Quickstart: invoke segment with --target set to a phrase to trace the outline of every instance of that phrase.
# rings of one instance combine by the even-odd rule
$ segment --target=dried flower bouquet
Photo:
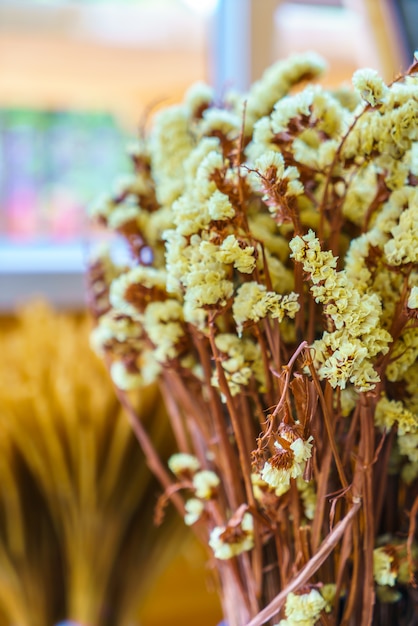
[[[330,90],[306,83],[323,71],[323,61],[310,53],[276,63],[244,96],[228,92],[220,103],[206,84],[192,86],[181,104],[159,111],[131,150],[134,174],[120,182],[115,192],[92,207],[94,217],[127,240],[132,262],[119,268],[105,252],[90,265],[89,282],[92,309],[98,321],[91,342],[106,358],[114,382],[153,471],[158,475],[166,493],[206,545],[217,573],[225,617],[229,626],[276,624],[282,626],[412,624],[416,597],[418,485],[418,270],[418,62],[389,86],[372,70],[358,70],[353,77],[353,89]],[[179,448],[166,469],[155,454],[150,439],[135,417],[130,401],[130,392],[159,379]]]

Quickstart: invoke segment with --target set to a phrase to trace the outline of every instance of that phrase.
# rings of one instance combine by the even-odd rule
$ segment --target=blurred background
[[[49,625],[46,617],[11,622],[9,606],[23,601],[27,585],[17,592],[10,581],[25,572],[26,580],[52,571],[51,558],[63,576],[52,589],[58,611],[49,618],[82,618],[68,614],[67,586],[68,551],[59,548],[60,541],[69,541],[70,531],[60,535],[59,482],[52,488],[41,481],[44,442],[54,439],[54,455],[61,445],[67,469],[77,473],[72,464],[84,457],[85,443],[80,425],[92,421],[84,409],[86,394],[68,368],[62,393],[79,395],[69,418],[60,402],[47,405],[52,395],[59,395],[53,375],[54,360],[78,358],[66,347],[80,337],[79,355],[88,350],[83,272],[94,234],[88,229],[85,206],[109,188],[109,182],[128,169],[125,149],[151,108],[180,100],[188,86],[199,79],[213,84],[219,93],[228,86],[244,91],[274,61],[292,53],[314,50],[327,59],[330,68],[322,83],[334,86],[349,82],[354,69],[367,66],[377,69],[387,81],[409,66],[418,43],[418,2],[414,0],[191,0],[0,0],[0,307],[2,336],[11,342],[1,358],[8,369],[15,367],[14,384],[31,390],[10,400],[11,381],[1,383],[0,443],[6,441],[10,462],[1,464],[8,481],[0,479],[0,624]],[[214,626],[221,617],[216,597],[211,590],[200,549],[192,540],[178,539],[176,523],[168,520],[164,556],[138,552],[137,569],[129,563],[130,586],[138,579],[138,608],[132,609],[124,624],[155,626],[170,622]],[[95,421],[95,453],[89,457],[95,478],[88,489],[97,489],[114,422]],[[25,571],[35,528],[49,529],[57,548],[55,557],[45,552]],[[140,508],[153,497],[144,478],[135,505],[127,510],[124,529],[130,529]],[[25,509],[28,491],[33,494],[35,510],[45,508],[44,522],[25,524]],[[81,478],[70,473],[67,480],[74,486],[72,504],[83,517]],[[36,426],[31,436],[39,443],[39,451],[32,450],[20,432],[28,432],[27,419]],[[109,502],[118,507],[110,489],[99,515],[109,515]],[[41,372],[36,376],[21,367],[27,353],[32,353],[32,369]],[[27,304],[34,297],[44,299],[55,310]],[[110,395],[104,413],[120,419]],[[56,355],[51,341],[52,327],[63,347]],[[9,532],[20,519],[24,541]],[[120,465],[119,473],[112,486],[120,490],[124,479]],[[169,450],[169,435],[161,435],[162,450]],[[39,398],[43,393],[48,399],[40,409]],[[139,581],[150,575],[146,589]],[[145,420],[151,408],[142,406]],[[90,398],[90,413],[97,412]],[[160,401],[152,395],[152,407]],[[86,362],[87,369],[99,367]],[[50,433],[55,418],[56,432]]]

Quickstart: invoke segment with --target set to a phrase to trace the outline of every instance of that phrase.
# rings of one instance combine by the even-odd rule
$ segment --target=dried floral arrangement
[[[134,422],[131,393],[157,379],[163,392],[178,447],[167,468],[160,461],[144,428],[135,428],[149,464],[164,486],[164,498],[171,500],[208,548],[208,559],[216,570],[227,626],[275,624],[279,626],[417,624],[418,402],[418,188],[418,62],[388,86],[374,70],[358,70],[353,77],[353,88],[326,89],[312,82],[325,67],[317,55],[305,54],[275,63],[244,96],[229,92],[218,102],[209,86],[198,83],[187,92],[182,103],[159,111],[143,129],[131,152],[134,173],[119,181],[114,191],[91,207],[91,215],[125,240],[132,256],[125,265],[117,265],[109,252],[100,252],[91,264],[88,280],[91,308],[97,321],[91,343],[105,357],[121,401]]]
[[[148,472],[141,452],[116,398],[103,364],[88,348],[91,321],[86,315],[54,311],[44,302],[30,302],[11,319],[0,318],[1,357],[0,367],[0,626],[50,626],[67,617],[81,625],[126,626],[136,623],[146,596],[156,578],[184,539],[184,531],[173,509],[164,528],[156,528],[154,522],[155,495],[158,483]],[[157,449],[166,459],[173,450],[173,441],[159,393],[154,385],[136,401],[136,410],[150,432]]]

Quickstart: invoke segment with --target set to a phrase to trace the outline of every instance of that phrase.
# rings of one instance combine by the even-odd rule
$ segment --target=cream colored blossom
[[[379,400],[376,406],[375,415],[375,421],[378,426],[389,429],[396,425],[397,425],[399,434],[404,434],[418,429],[418,416],[407,410],[403,403],[400,401],[388,399],[384,394]]]
[[[143,385],[143,380],[140,372],[130,372],[126,367],[123,361],[114,361],[110,368],[110,375],[114,383],[118,388],[126,391],[139,388]]]
[[[387,368],[387,377],[389,381],[393,382],[401,379],[412,365],[417,361],[418,355],[418,328],[406,328],[394,345],[392,353],[392,358]]]
[[[277,101],[271,116],[271,123],[273,132],[276,134],[286,131],[291,120],[303,116],[309,116],[314,97],[314,89],[308,88],[295,95],[289,95]]]
[[[286,620],[281,620],[278,626],[297,626],[303,624],[314,626],[319,618],[321,613],[325,608],[327,603],[319,591],[315,589],[311,589],[308,593],[301,594],[289,593],[286,598],[285,609]]]
[[[264,152],[255,160],[254,167],[257,171],[253,174],[252,179],[256,185],[260,183],[259,174],[263,177],[271,177],[273,174],[276,179],[281,179],[285,170],[284,159],[280,153],[271,149]],[[259,188],[262,189],[262,188],[259,184]]]
[[[182,195],[174,202],[172,207],[174,224],[178,233],[186,237],[195,233],[199,233],[210,224],[211,217],[208,209],[206,206],[196,202],[191,198],[186,195]]]
[[[231,333],[221,333],[216,336],[215,341],[216,347],[221,353],[220,363],[222,367],[231,395],[236,396],[253,380],[257,381],[260,391],[264,391],[265,379],[265,372],[264,372],[260,346],[249,339],[243,339],[238,336]],[[211,383],[214,387],[220,388],[219,379],[217,370],[215,370],[212,376]]]
[[[118,277],[112,282],[110,290],[110,301],[115,310],[120,312],[135,319],[141,319],[142,314],[146,303],[151,297],[146,292],[150,290],[156,290],[162,295],[165,291],[166,275],[165,271],[147,267],[137,266]]]
[[[332,333],[324,332],[322,339],[314,342],[313,346],[315,357],[315,362],[318,368],[318,372],[321,378],[326,378],[333,388],[338,387],[344,390],[349,381],[354,384],[358,391],[366,391],[374,387],[379,380],[379,376],[373,368],[367,357],[368,353],[367,348],[362,344],[360,340],[353,338],[349,339],[340,331]]]
[[[223,161],[219,139],[215,137],[203,137],[187,156],[184,162],[184,168],[185,186],[188,192],[192,191],[195,199],[198,200],[208,197],[208,190],[210,196],[210,190],[213,192],[216,188],[215,183],[208,181],[213,171],[212,167],[215,160],[215,167],[223,168]],[[199,171],[199,178],[197,186],[196,181]]]
[[[152,174],[156,184],[157,198],[160,204],[165,205],[171,204],[182,192],[184,187],[183,180],[183,166],[184,160],[193,148],[193,141],[189,129],[188,109],[182,105],[177,105],[162,110],[155,116],[151,134],[148,143],[152,166]]]
[[[155,382],[160,372],[160,368],[151,351],[143,350],[135,365],[129,366],[122,360],[116,360],[111,364],[110,371],[110,375],[115,386],[122,390],[127,391],[141,388]]]
[[[207,153],[201,161],[197,169],[194,183],[198,188],[200,196],[209,197],[217,188],[215,182],[212,180],[216,172],[222,172],[225,166],[222,154],[219,151],[219,149],[213,149]]]
[[[183,312],[185,321],[192,323],[200,328],[205,325],[206,315],[206,306],[224,306],[233,293],[233,283],[229,279],[228,268],[218,256],[222,256],[218,246],[210,242],[206,233],[192,235],[189,242],[184,237],[180,237],[175,233],[165,233],[165,237],[168,243],[167,261],[170,271],[170,278],[168,285],[171,292],[184,290],[184,301]]]
[[[185,475],[193,475],[200,470],[200,463],[197,458],[193,455],[186,453],[176,453],[171,455],[168,461],[168,465],[171,471],[178,477]]]
[[[301,475],[296,480],[297,487],[300,494],[303,506],[304,513],[307,519],[312,520],[314,519],[317,501],[317,494],[315,489],[315,485],[313,480],[306,482]]]
[[[416,263],[418,260],[418,203],[412,205],[401,213],[399,219],[399,223],[391,229],[392,238],[384,245],[384,250],[389,263],[395,265],[399,265],[409,263]]]
[[[193,477],[193,485],[195,490],[195,494],[197,498],[205,499],[206,500],[214,497],[217,491],[217,487],[220,485],[220,480],[216,473],[212,471],[208,470],[202,470],[195,473]]]
[[[375,106],[382,101],[388,91],[388,89],[382,79],[376,71],[372,69],[364,68],[366,69],[360,69],[354,72],[352,80],[354,87],[365,101],[373,106]]]
[[[111,347],[114,341],[121,344],[126,343],[132,343],[137,344],[142,335],[142,328],[130,318],[125,316],[121,316],[112,311],[101,316],[96,327],[92,331],[90,337],[90,345],[96,353],[103,356],[106,349]]]
[[[212,87],[202,81],[198,81],[191,86],[186,92],[183,101],[186,106],[190,111],[190,115],[194,116],[204,107],[208,106],[214,98],[214,91]]]
[[[216,558],[223,560],[227,560],[244,552],[252,549],[254,545],[254,537],[253,518],[250,513],[245,513],[240,523],[231,522],[225,526],[216,526],[210,533],[209,545],[212,549]]]
[[[373,550],[373,565],[374,579],[378,585],[384,585],[393,586],[396,584],[397,572],[394,562],[393,554],[385,549],[385,547],[380,547]]]
[[[204,504],[200,499],[196,498],[191,498],[186,501],[185,506],[185,512],[184,521],[186,525],[190,526],[196,523],[200,519],[202,514],[204,510]]]
[[[398,434],[397,442],[399,447],[400,454],[408,458],[409,461],[413,463],[418,463],[418,430],[415,430],[407,432]],[[415,421],[418,421],[418,416],[415,416]]]
[[[311,457],[312,443],[313,438],[311,437],[306,441],[299,437],[292,441],[287,448],[277,441],[274,444],[276,450],[273,456],[265,463],[261,473],[261,478],[268,484],[276,489],[282,485],[286,487],[290,484],[290,479],[302,476],[305,468],[306,461]]]
[[[326,603],[325,610],[327,613],[331,612],[335,600],[336,590],[337,589],[336,584],[332,583],[328,583],[320,587],[319,590]]]
[[[296,236],[288,243],[293,254],[289,255],[297,261],[302,262],[305,272],[309,273],[314,284],[323,281],[331,275],[336,266],[336,260],[331,251],[322,251],[319,241],[314,232],[311,229],[304,237]]]
[[[223,262],[221,263],[232,264],[239,271],[243,273],[250,274],[254,269],[256,261],[254,254],[254,247],[249,245],[245,245],[238,240],[234,235],[228,235],[222,243],[217,254],[218,258]]]
[[[205,110],[203,114],[203,118],[199,129],[201,133],[206,134],[216,131],[221,132],[226,137],[234,138],[239,134],[242,123],[241,116],[231,111],[224,110],[224,109],[211,108]]]
[[[217,190],[216,190],[209,199],[208,204],[208,212],[211,219],[216,220],[224,220],[233,218],[235,214],[235,211],[229,200],[229,197]]]
[[[377,190],[377,172],[374,163],[361,167],[359,172],[349,182],[348,187],[345,193],[342,209],[344,216],[357,225],[362,225],[368,209],[376,194]]]
[[[109,216],[108,223],[109,228],[116,230],[130,223],[138,225],[140,214],[140,209],[137,203],[136,199],[128,200],[116,207]]]
[[[181,304],[175,300],[169,299],[162,302],[152,302],[148,304],[144,312],[143,325],[144,330],[151,341],[155,348],[154,353],[156,361],[163,363],[178,356],[178,346],[185,333],[183,321],[183,309]]]
[[[261,507],[264,505],[266,494],[268,498],[272,494],[278,498],[290,490],[290,484],[285,484],[282,482],[279,486],[275,488],[262,479],[260,473],[253,472],[251,475],[251,481],[252,483],[254,496]]]
[[[418,476],[418,462],[411,462],[403,465],[401,471],[401,475],[402,479],[409,487],[413,482],[417,480]]]
[[[413,309],[418,309],[418,288],[417,286],[413,286],[410,293],[407,304],[408,308]]]
[[[319,75],[324,70],[325,66],[323,59],[312,53],[308,53],[303,55],[294,55],[283,61],[279,61],[266,70],[260,80],[253,84],[247,98],[246,117],[245,119],[247,132],[251,129],[256,121],[265,115],[270,113],[275,103],[285,96],[289,90],[291,86],[297,83],[305,77],[309,76],[311,77]]]
[[[245,322],[257,322],[268,315],[281,321],[286,316],[293,318],[299,309],[299,304],[297,301],[297,294],[293,293],[284,296],[273,292],[267,291],[265,285],[251,281],[242,284],[236,294],[233,305],[233,314],[237,327],[238,333],[241,333]]]
[[[309,231],[307,235],[294,237],[289,244],[292,251],[291,256],[303,264],[304,270],[309,273],[312,283],[311,290],[317,302],[322,302],[324,306],[324,313],[330,317],[336,330],[332,332],[325,331],[322,338],[314,342],[315,358],[321,378],[327,378],[332,386],[344,389],[348,382],[352,382],[359,391],[366,391],[374,387],[379,380],[379,376],[374,369],[371,359],[380,353],[385,354],[389,349],[388,345],[392,340],[391,334],[379,326],[382,313],[382,305],[377,293],[370,291],[367,285],[349,282],[347,272],[336,272],[336,259],[330,251],[322,251],[318,240],[313,231]]]

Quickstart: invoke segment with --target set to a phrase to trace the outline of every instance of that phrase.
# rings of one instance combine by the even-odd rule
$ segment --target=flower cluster
[[[227,525],[220,527],[214,527],[210,534],[209,545],[212,549],[216,558],[223,560],[227,560],[244,552],[250,550],[254,547],[254,536],[253,519],[250,513],[245,513],[242,519],[239,523],[230,521]]]
[[[198,83],[187,92],[182,102],[157,112],[131,150],[133,173],[92,208],[92,216],[125,240],[131,258],[122,268],[113,264],[108,253],[95,259],[89,276],[90,300],[97,323],[91,343],[105,358],[122,400],[129,407],[129,392],[157,380],[165,399],[180,452],[170,459],[170,473],[152,456],[149,464],[159,476],[166,492],[191,527],[204,539],[218,570],[225,615],[230,626],[243,626],[263,608],[282,626],[316,624],[328,610],[332,620],[368,626],[373,620],[375,601],[386,602],[381,587],[409,587],[417,567],[414,543],[418,465],[418,147],[418,62],[388,85],[372,70],[358,70],[353,77],[353,89],[326,89],[311,82],[325,67],[319,58],[308,53],[277,63],[244,95],[228,93],[219,101],[209,86]],[[408,538],[405,546],[411,581],[395,574],[395,553],[377,542],[376,529]],[[311,572],[276,604],[297,573]],[[314,558],[318,550],[323,557],[319,566]]]
[[[295,479],[302,476],[304,472],[307,460],[311,458],[312,444],[313,437],[311,435],[306,442],[300,437],[286,437],[286,431],[278,441],[274,441],[274,453],[264,464],[261,474],[262,479],[269,485],[281,491],[283,493],[289,489],[291,478]]]
[[[319,590],[313,588],[308,593],[302,594],[298,594],[290,593],[287,597],[285,605],[285,611],[286,619],[282,619],[277,626],[313,626],[317,623],[321,613],[327,606],[327,602]]]

